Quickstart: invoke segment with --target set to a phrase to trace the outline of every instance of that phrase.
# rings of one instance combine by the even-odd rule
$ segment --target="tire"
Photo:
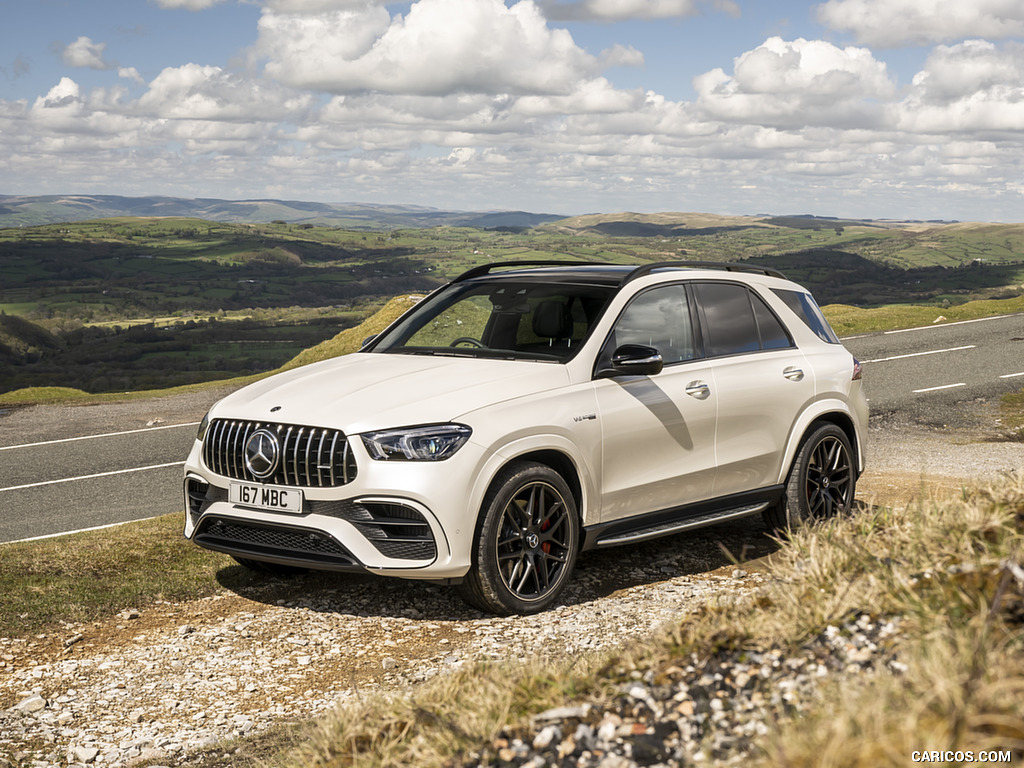
[[[240,565],[252,571],[266,575],[284,578],[300,575],[307,572],[308,569],[297,566],[291,566],[255,560],[247,558],[232,556],[235,561]]]
[[[774,532],[785,532],[806,524],[846,514],[852,509],[857,479],[849,439],[843,430],[830,422],[818,426],[806,435],[797,452],[787,480],[783,497],[777,505],[764,511],[765,524]]]
[[[576,503],[563,477],[547,466],[533,462],[520,461],[511,464],[498,474],[484,500],[473,546],[473,566],[459,588],[464,600],[486,612],[502,615],[538,613],[550,607],[558,598],[573,572],[579,547],[580,523]]]

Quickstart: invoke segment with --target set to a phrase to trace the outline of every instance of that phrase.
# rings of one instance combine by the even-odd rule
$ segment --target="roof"
[[[552,282],[584,282],[617,286],[660,270],[708,269],[759,274],[786,279],[782,273],[772,268],[732,262],[687,261],[669,262],[654,262],[638,266],[584,262],[527,260],[521,261],[499,262],[477,266],[456,277],[452,282],[460,282],[486,277],[487,281],[521,279],[528,277],[532,280],[541,279]],[[493,271],[505,268],[509,271]]]

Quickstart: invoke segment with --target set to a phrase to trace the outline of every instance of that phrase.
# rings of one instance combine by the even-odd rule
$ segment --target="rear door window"
[[[792,347],[793,343],[786,329],[762,299],[743,285],[732,283],[699,283],[694,285],[701,304],[707,357],[716,357]]]

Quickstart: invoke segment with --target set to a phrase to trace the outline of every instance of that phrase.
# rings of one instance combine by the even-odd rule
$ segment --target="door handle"
[[[792,381],[801,381],[804,377],[804,373],[802,369],[791,366],[785,368],[783,372],[784,377]]]
[[[701,381],[695,381],[688,384],[685,390],[687,394],[698,399],[706,399],[710,394],[710,389],[708,385]]]

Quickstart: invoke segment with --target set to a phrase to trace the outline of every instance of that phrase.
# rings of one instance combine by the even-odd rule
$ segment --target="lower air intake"
[[[206,548],[241,557],[268,557],[280,562],[288,562],[322,568],[342,570],[362,570],[362,565],[344,546],[327,534],[310,529],[246,522],[228,518],[209,517],[203,521],[193,537],[195,543]]]

